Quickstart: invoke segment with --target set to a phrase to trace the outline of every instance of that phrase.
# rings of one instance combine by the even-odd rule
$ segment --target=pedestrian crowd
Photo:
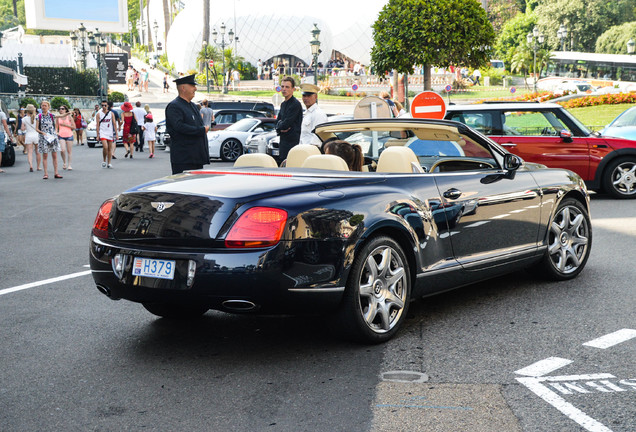
[[[15,115],[15,121],[10,128],[6,113],[0,108],[0,164],[6,148],[6,142],[16,147],[22,146],[22,153],[26,155],[30,172],[43,171],[43,180],[49,180],[49,154],[53,171],[53,178],[62,179],[58,154],[61,158],[61,168],[65,171],[72,171],[73,150],[74,146],[85,145],[87,139],[86,130],[91,121],[95,122],[96,141],[102,143],[102,168],[112,168],[112,160],[116,159],[115,152],[115,145],[122,129],[121,135],[126,151],[125,158],[133,158],[134,151],[143,152],[146,146],[150,158],[154,158],[157,126],[147,103],[144,108],[138,100],[134,108],[129,101],[121,105],[122,115],[113,109],[113,102],[104,101],[99,105],[95,105],[92,115],[85,118],[79,108],[71,109],[65,105],[60,105],[56,111],[52,110],[50,102],[44,99],[37,107],[30,103],[18,110]],[[1,168],[0,173],[5,173]]]

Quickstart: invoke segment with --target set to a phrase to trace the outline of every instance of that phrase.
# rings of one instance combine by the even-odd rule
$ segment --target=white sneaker
[[[102,168],[106,168],[107,167],[107,163],[106,162],[102,162]]]
[[[108,168],[112,168],[112,164],[108,164],[107,167]]]

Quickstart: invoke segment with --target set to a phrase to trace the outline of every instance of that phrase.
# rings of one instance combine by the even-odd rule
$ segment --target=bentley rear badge
[[[172,202],[151,202],[152,207],[156,209],[159,212],[161,212],[173,206],[175,204]]]

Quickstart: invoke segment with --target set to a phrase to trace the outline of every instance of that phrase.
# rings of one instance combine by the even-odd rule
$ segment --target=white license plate
[[[279,150],[277,149],[272,149],[272,155],[274,156],[278,156],[279,154]]]
[[[175,261],[171,260],[152,259],[144,258],[135,258],[133,265],[132,275],[172,280],[174,279]]]

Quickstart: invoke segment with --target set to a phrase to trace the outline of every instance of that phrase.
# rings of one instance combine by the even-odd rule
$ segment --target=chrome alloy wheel
[[[391,330],[399,321],[404,310],[407,293],[407,283],[404,264],[400,255],[391,246],[381,245],[375,249],[368,255],[361,274],[359,290],[361,312],[364,320],[369,328],[376,333],[385,333]]]
[[[590,227],[587,219],[580,210],[580,209],[573,205],[567,205],[559,209],[551,224],[548,239],[548,253],[552,264],[557,271],[563,274],[569,274],[577,271],[587,256],[590,236]]]
[[[227,140],[221,145],[220,154],[222,160],[230,162],[234,162],[242,153],[242,145],[240,141],[232,138]]]
[[[612,186],[617,193],[627,196],[632,195],[636,193],[636,163],[632,161],[624,161],[616,166],[612,171],[611,178]]]

